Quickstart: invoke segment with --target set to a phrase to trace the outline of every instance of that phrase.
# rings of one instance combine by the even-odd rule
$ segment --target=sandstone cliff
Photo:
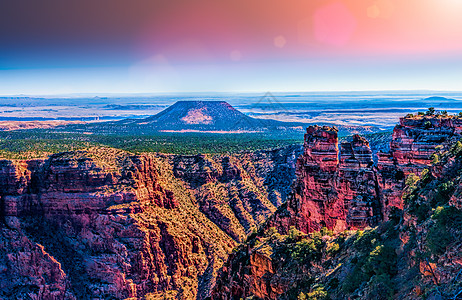
[[[310,126],[305,135],[304,152],[297,161],[297,179],[294,185],[291,197],[269,221],[269,226],[275,226],[283,233],[287,233],[290,226],[295,226],[300,230],[306,233],[319,230],[324,227],[340,232],[350,228],[361,228],[376,225],[381,219],[380,199],[375,170],[373,166],[372,155],[368,142],[363,138],[355,134],[350,141],[341,143],[339,150],[337,129],[329,127]]]
[[[418,175],[437,158],[435,152],[447,150],[450,144],[461,135],[462,119],[454,116],[416,116],[410,115],[400,119],[400,123],[394,129],[389,153],[378,153],[378,162],[375,167],[368,141],[357,135],[339,145],[336,128],[327,127],[310,126],[305,135],[304,152],[297,161],[297,177],[290,200],[271,219],[268,226],[275,226],[282,233],[286,233],[291,225],[306,233],[319,230],[323,227],[339,232],[348,229],[363,228],[367,226],[374,226],[387,219],[392,207],[403,208],[402,196],[405,180],[410,174]]]
[[[462,213],[460,209],[461,189],[462,144],[460,143],[442,154],[441,161],[429,167],[418,181],[408,182],[404,199],[404,210],[393,209],[388,221],[375,228],[362,231],[346,231],[336,235],[326,230],[305,234],[292,227],[286,235],[279,234],[275,228],[262,229],[231,255],[229,260],[225,265],[212,294],[212,299],[234,299],[254,296],[260,299],[459,299],[462,294],[462,257],[460,249],[462,244]]]

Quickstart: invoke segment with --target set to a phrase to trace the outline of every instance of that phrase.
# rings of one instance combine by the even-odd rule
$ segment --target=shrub
[[[416,175],[414,173],[410,173],[406,179],[405,183],[406,187],[416,187],[416,183],[418,182],[420,178]]]
[[[353,244],[356,249],[362,252],[369,252],[372,250],[374,242],[375,242],[378,236],[378,235],[375,230],[371,230],[367,231],[359,231],[356,235],[356,239]]]
[[[426,245],[431,254],[438,255],[443,254],[445,251],[448,245],[451,241],[451,235],[449,234],[444,226],[442,226],[434,225],[429,231],[427,235]]]
[[[454,183],[451,181],[446,181],[448,182],[441,183],[438,187],[434,196],[431,201],[431,206],[434,207],[443,205],[447,204],[453,193],[455,189]]]
[[[369,272],[369,274],[382,275],[380,274],[395,275],[397,271],[396,266],[396,260],[397,256],[394,249],[391,246],[377,245],[374,250],[370,252],[366,263],[365,270]]]
[[[407,177],[405,181],[405,186],[403,194],[403,199],[408,200],[409,196],[415,191],[417,187],[417,183],[420,179],[418,176],[413,173],[410,173]]]
[[[425,114],[427,115],[431,115],[430,116],[435,114],[435,108],[433,107],[429,107]]]
[[[459,235],[453,232],[456,231],[462,230],[462,212],[453,206],[445,207],[440,207],[435,208],[432,218],[435,222],[428,232],[427,236],[426,245],[431,254],[435,255],[439,255],[445,252],[449,244],[460,239]]]
[[[349,273],[343,282],[342,286],[342,290],[347,294],[353,293],[361,284],[366,282],[371,278],[361,270],[361,264],[355,264],[353,268]]]
[[[393,206],[394,207],[391,207],[389,215],[389,219],[392,223],[393,225],[397,225],[401,220],[401,219],[403,216],[403,210],[402,210],[398,208]]]
[[[291,226],[288,233],[287,242],[291,243],[299,241],[302,236],[304,235],[303,232],[302,232],[295,228],[295,226]]]
[[[312,261],[321,258],[321,252],[320,250],[321,246],[317,240],[313,239],[304,238],[289,249],[289,251],[291,258],[299,262],[299,263],[308,264]]]
[[[279,240],[279,239],[281,236],[278,232],[276,228],[274,227],[270,227],[265,233],[265,237],[269,239],[269,240],[275,242],[273,241]]]
[[[393,284],[389,275],[385,274],[380,274],[382,275],[377,275],[372,278],[370,285],[370,291],[368,297],[368,299],[375,299],[373,300],[380,299],[393,299],[394,291]]]
[[[351,260],[352,269],[343,282],[342,289],[345,293],[352,293],[363,284],[370,281],[371,277],[374,276],[386,275],[390,278],[397,274],[397,256],[393,247],[386,244],[379,244],[377,240],[374,236],[375,231],[369,231],[358,239],[355,246],[358,247],[358,242],[364,243],[362,244],[371,250],[365,253],[363,249],[360,254]]]
[[[453,155],[457,155],[456,156],[460,154],[462,150],[462,143],[459,141],[457,142],[451,147],[450,151]]]
[[[336,255],[334,254],[338,253],[339,249],[340,249],[340,245],[338,243],[334,242],[335,243],[330,244],[327,249],[327,253],[332,256],[332,255]]]
[[[427,183],[432,179],[432,175],[430,171],[428,170],[430,169],[424,169],[421,173],[421,178],[422,182]]]
[[[310,292],[306,294],[306,299],[309,300],[321,300],[328,299],[328,295],[323,286],[317,286]]]
[[[334,235],[332,230],[331,230],[326,227],[322,227],[320,231],[321,236],[332,236]]]
[[[414,207],[413,212],[416,217],[417,217],[418,221],[418,222],[422,222],[426,220],[428,218],[429,214],[429,210],[431,209],[430,205],[426,203],[421,203],[423,204],[415,204]]]
[[[462,211],[453,206],[448,206],[450,207],[438,207],[435,211],[432,217],[436,222],[437,224],[458,230],[462,230]]]

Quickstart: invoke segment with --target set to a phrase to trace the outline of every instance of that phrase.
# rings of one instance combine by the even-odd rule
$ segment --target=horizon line
[[[391,93],[462,93],[462,90],[428,90],[424,89],[396,90],[392,89],[386,90],[378,89],[376,90],[313,90],[273,91],[265,90],[267,91],[194,91],[176,92],[170,91],[148,92],[72,92],[68,93],[34,94],[4,94],[0,93],[0,97],[4,98],[7,97],[77,97],[86,97],[90,96],[97,97],[130,96],[159,96],[172,95],[203,94],[268,94],[266,93],[277,94],[304,93],[308,94],[321,93],[327,94],[332,93],[378,93],[382,92]]]

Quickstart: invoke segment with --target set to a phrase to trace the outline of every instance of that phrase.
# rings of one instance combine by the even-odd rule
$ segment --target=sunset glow
[[[187,91],[194,87],[200,90],[248,90],[249,75],[255,80],[254,90],[285,89],[309,90],[329,86],[333,89],[345,89],[347,80],[352,89],[402,89],[401,80],[397,81],[395,74],[410,73],[409,89],[458,89],[456,82],[444,79],[447,74],[461,74],[462,55],[462,2],[454,0],[379,0],[265,1],[214,1],[210,0],[165,2],[144,0],[131,3],[123,1],[84,1],[66,6],[57,1],[47,1],[46,6],[30,0],[27,14],[16,2],[3,2],[0,6],[0,33],[4,47],[0,50],[0,78],[8,83],[0,93],[13,93],[20,88],[13,75],[20,74],[24,79],[30,74],[49,74],[42,77],[44,84],[31,83],[31,91],[39,89],[52,92],[58,88],[45,88],[48,83],[56,80],[69,91],[96,90],[85,80],[75,74],[85,74],[89,67],[103,72],[111,67],[112,80],[117,82],[111,89],[109,80],[102,91],[127,92],[141,90],[146,92],[167,91],[173,86],[179,91]],[[175,72],[175,80],[161,85],[152,81],[166,64],[170,74]],[[276,79],[264,69],[282,66],[278,72],[287,72],[285,79]],[[133,69],[140,70],[146,80],[132,81]],[[361,74],[376,69],[375,77],[381,80],[379,84]],[[440,73],[440,80],[434,81],[428,73]],[[162,57],[162,61],[151,62],[153,57]],[[347,79],[339,74],[350,73]],[[313,86],[307,86],[304,82],[313,82]],[[136,71],[136,77],[140,78],[140,72]]]

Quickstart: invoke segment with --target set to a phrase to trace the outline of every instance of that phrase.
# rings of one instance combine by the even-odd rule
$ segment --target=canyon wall
[[[229,156],[215,155],[169,156],[169,163],[172,167],[174,176],[184,182],[194,195],[201,211],[224,231],[237,241],[242,242],[248,233],[257,228],[259,224],[265,221],[288,196],[292,182],[295,176],[296,161],[302,150],[302,146],[289,146],[280,149],[265,151],[257,151],[253,153],[242,153]]]

